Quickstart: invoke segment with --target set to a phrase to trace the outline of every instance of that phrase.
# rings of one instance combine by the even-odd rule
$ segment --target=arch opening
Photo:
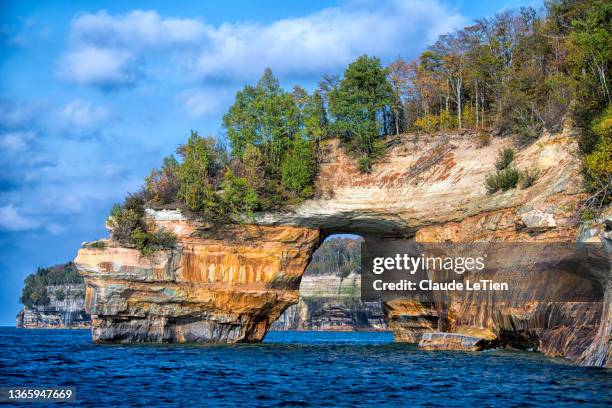
[[[365,240],[363,236],[351,233],[325,233],[318,248],[314,252],[310,261],[301,279],[299,290],[300,297],[298,303],[288,307],[272,325],[271,331],[285,330],[339,332],[389,332],[381,302],[363,301],[361,297],[361,247]]]

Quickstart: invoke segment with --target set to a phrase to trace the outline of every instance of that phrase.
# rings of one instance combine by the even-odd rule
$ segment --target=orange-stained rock
[[[291,304],[297,302],[300,276],[307,265],[314,247],[319,241],[319,230],[306,228],[237,226],[213,231],[197,231],[195,222],[181,222],[176,224],[185,228],[179,238],[179,245],[173,251],[160,251],[147,258],[134,249],[114,246],[108,242],[104,249],[81,248],[75,261],[87,284],[86,307],[92,315],[92,333],[96,342],[252,342],[262,340],[270,325]]]
[[[184,217],[177,210],[146,211],[157,226],[175,232],[179,243],[174,251],[162,251],[147,259],[134,250],[108,242],[106,249],[81,248],[75,261],[87,283],[86,304],[92,315],[94,340],[102,342],[141,341],[194,341],[239,342],[260,341],[274,320],[290,305],[297,302],[300,278],[322,237],[335,233],[357,233],[367,240],[391,237],[422,242],[463,242],[486,241],[521,242],[554,242],[597,241],[611,254],[602,227],[580,230],[579,207],[584,198],[577,147],[570,130],[557,135],[545,135],[535,143],[517,152],[513,165],[522,170],[536,166],[541,175],[532,187],[487,194],[484,184],[485,177],[493,172],[498,150],[511,144],[509,139],[493,138],[489,146],[479,147],[471,135],[404,135],[390,140],[387,152],[368,175],[359,173],[354,161],[344,154],[337,141],[328,141],[316,183],[317,197],[288,212],[257,214],[252,224],[218,228]],[[524,298],[522,303],[455,298],[446,304],[427,304],[399,299],[382,305],[387,321],[397,341],[419,342],[424,333],[449,332],[525,349],[534,348],[551,355],[565,356],[586,365],[612,365],[609,342],[612,324],[610,272],[584,278],[603,288],[601,301],[589,303],[553,303]],[[574,284],[573,278],[565,277],[557,282],[560,286]],[[446,336],[456,343],[464,337]],[[446,337],[435,336],[437,346]]]

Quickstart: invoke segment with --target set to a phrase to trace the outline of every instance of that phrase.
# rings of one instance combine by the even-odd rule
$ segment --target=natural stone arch
[[[312,253],[328,233],[355,233],[368,239],[401,238],[427,242],[467,242],[486,240],[539,242],[576,240],[579,227],[575,214],[578,203],[584,198],[575,143],[566,132],[555,136],[546,136],[520,152],[514,162],[520,169],[538,165],[541,176],[533,187],[488,195],[484,187],[484,177],[493,170],[498,150],[508,144],[508,140],[494,138],[490,145],[480,148],[469,135],[403,136],[389,142],[387,153],[371,174],[360,174],[352,160],[346,157],[335,140],[328,144],[316,183],[318,198],[306,202],[291,212],[259,214],[250,224],[215,227],[184,217],[176,210],[148,211],[148,215],[159,227],[173,230],[180,240],[176,250],[159,252],[148,258],[131,249],[107,241],[104,249],[84,246],[75,261],[87,284],[86,302],[93,319],[93,336],[95,341],[179,341],[254,342],[261,340],[272,323],[287,306],[297,301],[299,281]],[[502,313],[496,322],[479,322],[485,329],[492,324],[529,325],[541,317],[540,313],[556,313],[566,329],[541,328],[539,340],[544,351],[585,361],[600,360],[610,353],[605,342],[608,317],[592,307],[578,310],[570,308],[535,310],[531,318],[527,310],[522,318]],[[402,323],[402,317],[412,313],[425,329],[428,323],[432,330],[454,330],[448,318],[437,317],[437,327],[431,318],[415,315],[415,305],[398,303],[386,306],[387,316],[398,340],[415,341],[418,334],[410,333]],[[606,276],[600,282],[605,288],[610,278]],[[587,342],[576,339],[573,333],[579,333]],[[587,349],[598,356],[585,355]]]

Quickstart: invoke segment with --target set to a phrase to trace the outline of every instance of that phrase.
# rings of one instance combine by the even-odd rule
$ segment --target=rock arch
[[[252,224],[214,227],[186,218],[177,210],[147,210],[148,216],[160,227],[174,231],[180,240],[177,249],[144,257],[135,250],[107,241],[104,249],[83,245],[74,261],[87,282],[86,306],[92,315],[92,334],[96,342],[152,342],[171,341],[260,342],[272,323],[290,305],[298,301],[299,282],[313,252],[325,236],[335,233],[355,233],[367,239],[410,239],[422,242],[468,242],[484,240],[536,242],[576,240],[579,234],[576,208],[585,195],[581,188],[580,165],[572,137],[566,132],[552,136],[546,136],[520,152],[514,163],[520,168],[539,167],[541,176],[533,187],[488,195],[483,184],[485,176],[493,170],[498,150],[508,144],[508,140],[496,138],[487,146],[478,146],[471,134],[426,136],[404,135],[389,141],[386,155],[370,174],[361,174],[335,141],[328,142],[316,183],[318,199],[310,200],[290,212],[258,214]],[[610,333],[610,276],[598,277],[598,284],[608,288],[607,298],[597,305],[527,305],[519,312],[493,308],[477,319],[470,318],[478,304],[444,315],[430,307],[399,301],[385,305],[386,318],[398,341],[415,341],[424,332],[443,330],[493,333],[498,337],[524,339],[533,334],[540,349],[552,355],[563,355],[590,365],[610,365],[608,340]],[[544,316],[559,323],[549,327],[540,324]],[[595,231],[589,239],[599,239]]]

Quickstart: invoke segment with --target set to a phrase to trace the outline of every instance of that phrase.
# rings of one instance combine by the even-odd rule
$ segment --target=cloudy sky
[[[493,2],[426,0],[330,1],[309,0],[301,2],[271,1],[264,3],[234,0],[230,2],[159,1],[105,2],[79,1],[2,1],[0,5],[0,273],[0,325],[14,325],[23,278],[39,267],[72,260],[81,242],[105,236],[104,220],[110,206],[130,191],[137,190],[148,171],[186,139],[191,129],[222,138],[221,118],[237,89],[256,81],[265,67],[270,67],[287,89],[296,83],[311,89],[323,74],[341,74],[345,65],[363,53],[379,56],[385,63],[400,55],[412,59],[439,35],[469,23],[473,18],[491,15],[500,10],[526,5],[541,6],[539,0],[513,0]]]

